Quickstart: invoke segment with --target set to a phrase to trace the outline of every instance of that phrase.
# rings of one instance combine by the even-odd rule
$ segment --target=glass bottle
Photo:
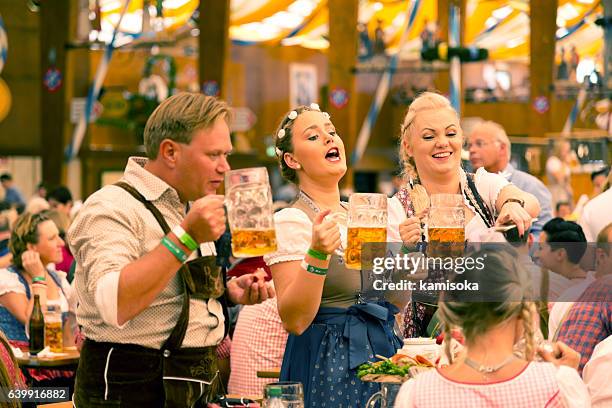
[[[34,297],[34,303],[29,322],[29,350],[30,354],[36,354],[44,349],[45,335],[45,324],[40,302],[40,297],[36,294]]]

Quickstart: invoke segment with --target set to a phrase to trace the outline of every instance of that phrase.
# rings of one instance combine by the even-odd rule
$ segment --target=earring
[[[301,169],[301,165],[299,164],[300,163],[296,164],[295,170],[297,170]]]

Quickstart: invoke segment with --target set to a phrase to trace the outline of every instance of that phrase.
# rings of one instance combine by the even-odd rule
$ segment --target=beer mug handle
[[[383,392],[381,390],[372,395],[367,402],[365,408],[375,408],[376,403],[379,399],[381,408],[386,408],[386,406]]]

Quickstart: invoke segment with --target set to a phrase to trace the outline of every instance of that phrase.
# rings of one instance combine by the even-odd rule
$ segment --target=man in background
[[[500,174],[520,189],[536,196],[541,206],[541,211],[537,221],[533,223],[531,232],[537,240],[544,224],[552,218],[551,194],[544,184],[537,178],[525,172],[516,169],[510,164],[511,150],[511,144],[505,131],[501,125],[491,121],[483,121],[473,127],[468,139],[468,148],[470,156],[470,161],[475,171],[478,167],[484,167],[488,172]]]
[[[73,205],[73,199],[72,195],[70,191],[67,187],[63,186],[58,186],[49,192],[47,196],[47,200],[49,203],[51,208],[56,210],[62,213],[71,218],[71,212]]]
[[[5,173],[0,176],[0,182],[5,190],[5,196],[4,201],[8,203],[12,206],[17,209],[18,212],[22,212],[25,207],[25,202],[21,193],[14,184],[14,182],[11,173]]]
[[[601,169],[591,173],[591,179],[593,186],[593,190],[591,196],[592,199],[597,196],[607,189],[605,188],[608,176],[610,170],[607,166]]]
[[[581,354],[579,372],[583,368],[592,355],[597,345],[612,335],[612,223],[604,227],[597,235],[596,264],[596,280],[592,282],[572,306],[566,317],[560,326],[558,340],[563,342]],[[602,399],[612,400],[609,384],[609,371],[604,370],[598,378],[591,376],[585,376],[585,382],[591,392],[598,388],[597,383],[604,382],[606,386],[598,397]]]

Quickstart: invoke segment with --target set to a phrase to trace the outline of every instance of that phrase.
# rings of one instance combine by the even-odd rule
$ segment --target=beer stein
[[[373,394],[369,399],[366,404],[366,408],[373,408],[377,407],[384,408],[388,408],[392,407],[402,384],[396,383],[382,382],[380,391]]]
[[[349,196],[347,247],[345,254],[345,259],[346,267],[350,269],[362,270],[362,258],[371,262],[373,258],[379,255],[384,257],[384,245],[368,245],[364,248],[361,246],[366,243],[385,243],[387,238],[387,196],[383,194],[365,193],[356,193]],[[373,253],[382,249],[382,254]]]
[[[465,218],[463,196],[459,194],[433,194],[431,197],[431,204],[428,216],[428,256],[446,257],[461,256],[463,253],[465,242]]]
[[[251,257],[260,256],[277,250],[276,236],[274,226],[271,188],[269,182],[267,170],[263,167],[249,168],[228,171],[225,175],[225,203],[227,210],[229,225],[232,237],[232,252],[235,257]]]
[[[270,406],[274,407],[277,405],[269,404],[270,400],[273,395],[277,398],[284,408],[304,408],[304,392],[302,383],[298,382],[273,382],[264,386],[264,407]],[[275,391],[277,392],[270,392]]]
[[[63,351],[63,347],[62,314],[60,305],[55,302],[49,301],[47,303],[47,311],[44,316],[45,328],[45,346],[49,348],[51,352],[59,353]]]

